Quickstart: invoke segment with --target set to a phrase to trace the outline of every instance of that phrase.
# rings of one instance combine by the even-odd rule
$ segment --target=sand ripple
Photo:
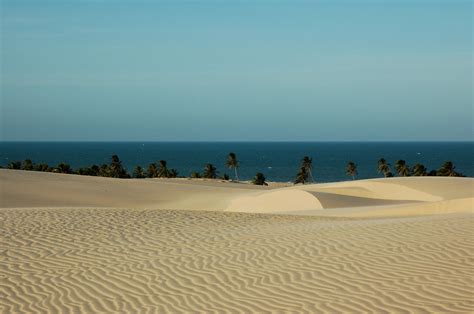
[[[431,312],[466,313],[474,310],[473,298],[474,216],[470,214],[408,218],[362,220],[230,213],[152,210],[56,209],[1,209],[0,214],[0,242],[2,265],[0,272],[0,313],[82,312],[86,313],[113,312],[150,313],[204,312],[208,313],[269,312],[324,312],[427,313]]]

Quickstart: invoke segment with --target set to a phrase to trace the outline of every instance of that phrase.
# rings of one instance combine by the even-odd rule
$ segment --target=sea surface
[[[430,170],[439,168],[443,162],[449,160],[453,162],[458,172],[470,177],[474,177],[474,142],[271,142],[0,142],[0,165],[5,167],[10,161],[29,159],[36,163],[46,163],[53,166],[61,162],[69,163],[74,169],[95,164],[109,163],[111,155],[117,154],[131,174],[136,164],[146,168],[148,164],[162,159],[167,161],[169,168],[176,168],[181,176],[189,176],[192,171],[201,172],[207,163],[213,163],[217,168],[220,175],[226,173],[233,177],[233,170],[225,168],[226,155],[230,152],[236,153],[240,163],[239,174],[241,179],[246,180],[250,179],[258,172],[262,172],[269,181],[289,182],[293,180],[298,170],[301,159],[306,155],[313,158],[313,176],[317,182],[329,182],[351,180],[345,173],[346,162],[352,161],[357,164],[358,174],[357,179],[382,177],[377,171],[377,161],[383,157],[393,165],[397,159],[404,159],[411,167],[416,163],[422,163]]]

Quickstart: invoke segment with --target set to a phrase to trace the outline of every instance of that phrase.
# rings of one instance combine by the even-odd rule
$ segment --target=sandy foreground
[[[381,179],[290,187],[279,185],[262,187],[226,182],[178,179],[174,180],[143,179],[129,180],[7,170],[0,170],[0,313],[112,313],[250,312],[367,313],[474,313],[474,179],[425,177]]]

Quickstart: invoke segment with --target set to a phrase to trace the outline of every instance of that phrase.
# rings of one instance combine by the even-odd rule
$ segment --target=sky
[[[473,140],[473,63],[472,2],[457,0],[355,0],[335,1],[205,0],[199,1],[41,0],[1,0],[1,140],[11,141],[362,141]]]

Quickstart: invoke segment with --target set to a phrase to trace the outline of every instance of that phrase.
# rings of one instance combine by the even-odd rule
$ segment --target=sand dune
[[[228,211],[263,213],[280,213],[305,215],[352,217],[365,217],[406,216],[466,212],[474,212],[474,178],[423,177],[377,179],[325,184],[314,184],[283,188],[271,191],[262,191],[249,196],[235,197],[227,208]],[[291,201],[281,202],[278,198],[283,198],[293,192],[297,195],[304,195],[300,192],[306,192],[304,197],[298,197],[298,203],[294,207]],[[259,207],[254,204],[260,204],[263,199],[266,204]]]
[[[313,313],[318,312],[375,312],[379,313],[408,312],[467,313],[474,310],[472,277],[473,273],[474,218],[464,215],[368,220],[356,220],[194,211],[75,209],[3,209],[1,213],[2,279],[0,283],[2,298],[0,309],[1,313],[66,312],[96,313],[101,312],[205,312],[209,313],[238,312],[265,312],[288,311]]]
[[[248,193],[250,187],[254,192],[256,187],[245,184],[224,183],[219,181],[155,179],[119,179],[48,173],[0,169],[1,198],[0,207],[6,208],[27,207],[96,207],[119,208],[154,208],[204,210],[221,210],[227,206],[230,199]],[[261,190],[267,187],[260,187]]]
[[[256,213],[277,213],[290,210],[291,209],[297,211],[311,210],[323,208],[320,200],[311,193],[298,189],[290,189],[286,188],[280,190],[249,193],[245,196],[235,197],[231,200],[230,205],[225,208],[226,211],[230,211]]]
[[[348,217],[354,212],[356,216],[388,216],[398,216],[473,211],[474,179],[470,178],[419,177],[364,180],[337,183],[301,185],[281,188],[281,184],[265,187],[212,180],[158,179],[117,179],[48,173],[7,170],[3,169],[0,172],[1,194],[0,207],[5,208],[30,207],[92,207],[119,208],[209,210],[257,213],[288,213],[324,216],[338,215]]]
[[[277,188],[207,181],[167,180],[122,180],[42,173],[0,170],[1,205],[0,214],[0,313],[196,313],[472,313],[474,309],[474,243],[473,178],[399,178]],[[275,215],[287,210],[291,215]],[[248,213],[228,211],[243,209]]]

